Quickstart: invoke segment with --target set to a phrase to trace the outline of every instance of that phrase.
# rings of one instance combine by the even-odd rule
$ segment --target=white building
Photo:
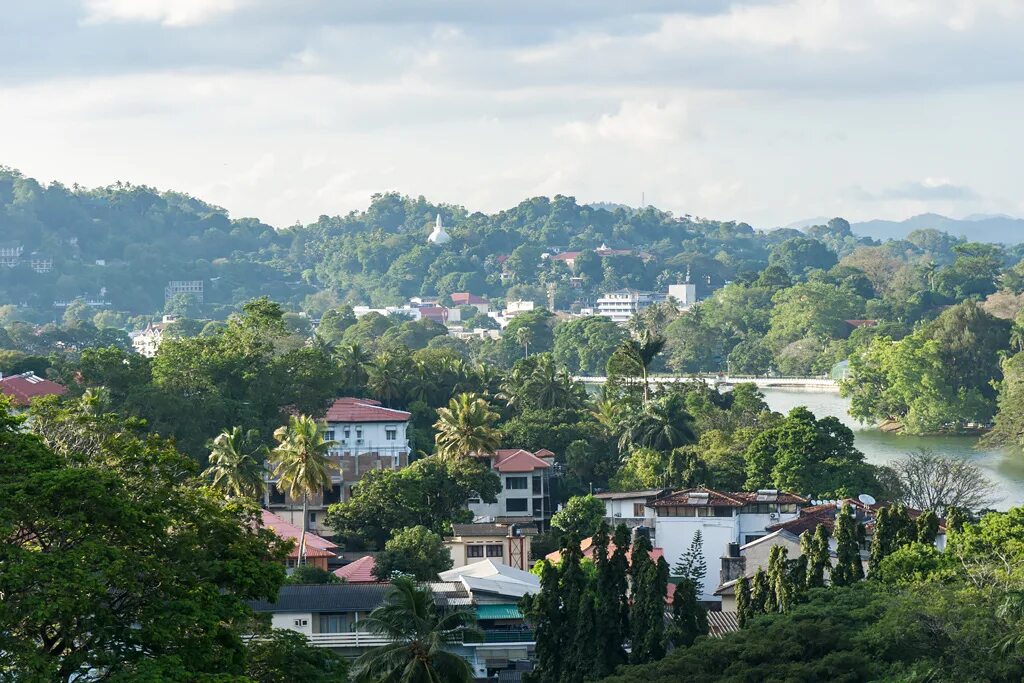
[[[596,301],[595,311],[597,315],[601,315],[609,318],[616,323],[626,323],[638,312],[654,304],[664,300],[664,296],[657,293],[628,289],[624,289],[606,293]]]
[[[517,315],[535,310],[535,301],[519,300],[515,300],[506,302],[506,307],[503,312],[504,317],[509,318],[515,317]]]
[[[333,530],[323,526],[323,515],[330,504],[347,500],[352,496],[352,486],[358,482],[366,472],[384,469],[398,469],[407,466],[410,448],[407,435],[408,423],[411,416],[409,412],[385,408],[376,400],[347,397],[337,399],[327,411],[324,439],[335,442],[329,452],[336,465],[332,478],[332,487],[307,501],[308,515],[307,529],[322,534],[331,535]],[[268,476],[268,487],[264,504],[291,524],[302,526],[302,499],[291,499],[274,486],[275,480]]]
[[[613,528],[619,524],[624,524],[628,527],[645,526],[655,533],[655,511],[650,505],[657,499],[670,493],[669,489],[651,489],[647,490],[620,492],[607,492],[594,494],[595,498],[602,501],[605,505],[605,519]]]
[[[492,471],[498,474],[501,481],[501,490],[497,495],[495,503],[485,503],[478,499],[471,499],[468,504],[476,521],[482,521],[512,523],[547,522],[553,513],[551,498],[551,472],[554,453],[545,449],[532,453],[523,449],[498,449],[493,456],[476,456],[487,462]]]
[[[438,212],[434,227],[427,240],[430,244],[442,245],[450,242],[451,238],[447,233],[444,228],[440,214]]]
[[[703,537],[704,559],[709,570],[701,590],[700,600],[716,602],[715,592],[721,582],[713,570],[729,552],[730,544],[744,545],[769,534],[768,527],[798,518],[801,507],[809,502],[800,496],[775,490],[760,490],[756,492],[725,492],[699,487],[684,490],[656,499],[650,505],[655,511],[655,532],[658,546],[664,549],[666,562],[672,567],[689,547],[697,530],[701,531]]]
[[[178,316],[172,315],[165,315],[160,323],[150,323],[141,331],[130,333],[130,337],[132,344],[134,350],[141,355],[150,358],[155,357],[160,347],[165,329],[167,325],[176,321]]]
[[[406,317],[413,321],[421,319],[422,313],[419,307],[406,305],[399,307],[394,307],[374,308],[367,306],[362,305],[353,307],[353,313],[356,318],[360,318],[370,313],[377,313],[383,316],[397,315]]]
[[[452,526],[452,534],[446,537],[444,542],[452,557],[453,567],[457,568],[486,559],[522,570],[529,570],[531,565],[532,539],[537,533],[537,529],[532,525],[481,523],[460,524],[455,522]]]
[[[668,296],[675,299],[680,309],[687,309],[697,302],[696,287],[695,283],[685,282],[687,283],[669,285],[668,290]]]

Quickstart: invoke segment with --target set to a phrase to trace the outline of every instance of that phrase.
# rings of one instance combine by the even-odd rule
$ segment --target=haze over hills
[[[932,228],[946,232],[954,236],[963,237],[971,241],[1013,244],[1024,242],[1024,219],[1003,215],[993,215],[977,214],[960,219],[956,219],[932,213],[927,213],[911,217],[901,221],[883,220],[879,219],[851,224],[852,229],[856,234],[882,240],[889,239],[901,239],[914,230]]]

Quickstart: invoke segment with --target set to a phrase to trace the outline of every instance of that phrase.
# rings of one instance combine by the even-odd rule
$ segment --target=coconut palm
[[[210,442],[209,466],[202,475],[210,478],[213,487],[230,497],[245,497],[260,500],[265,489],[264,476],[266,472],[265,456],[266,452],[265,447],[247,448],[247,444],[252,444],[259,435],[254,429],[244,433],[239,425],[224,431]]]
[[[610,378],[619,377],[634,379],[638,378],[642,381],[643,389],[643,398],[645,405],[650,399],[648,379],[648,370],[651,363],[664,347],[666,342],[665,338],[645,332],[639,339],[628,339],[622,342],[611,355],[606,366],[606,373]]]
[[[437,431],[435,438],[436,452],[439,456],[452,458],[466,456],[473,454],[493,454],[500,443],[497,429],[494,426],[500,416],[490,406],[487,401],[472,393],[461,393],[449,401],[448,407],[438,409],[438,419],[433,426]]]
[[[620,437],[619,448],[622,453],[626,453],[632,448],[641,447],[666,452],[697,441],[693,418],[686,410],[681,396],[677,394],[669,394],[644,405],[644,409],[629,419]]]
[[[341,346],[335,350],[335,358],[342,370],[342,385],[346,390],[357,391],[366,385],[368,377],[367,368],[372,359],[369,353],[358,344],[353,343]]]
[[[293,499],[301,496],[303,520],[299,546],[299,565],[305,562],[305,537],[308,524],[308,500],[332,484],[330,475],[338,467],[328,456],[329,450],[336,442],[324,440],[323,426],[310,416],[302,415],[289,417],[289,424],[276,429],[273,436],[279,445],[270,453],[273,466],[273,476],[278,479],[276,487]]]
[[[569,372],[563,369],[559,370],[549,352],[536,355],[530,359],[519,361],[502,384],[498,398],[504,400],[508,406],[520,410],[527,408],[548,409],[557,408],[574,409],[582,407],[585,401],[585,391],[580,383],[574,382]]]
[[[394,580],[385,602],[360,623],[360,627],[388,638],[388,644],[369,650],[358,658],[351,672],[352,679],[358,683],[469,683],[474,680],[472,668],[466,660],[450,650],[468,641],[479,640],[482,635],[471,612],[461,609],[440,611],[436,606],[430,588],[417,586],[409,577],[400,577]]]
[[[533,332],[528,327],[524,326],[519,328],[515,332],[515,337],[517,342],[524,347],[524,356],[529,358],[529,345],[533,340]]]
[[[410,360],[407,356],[401,356],[387,350],[377,355],[369,365],[367,370],[368,374],[367,387],[373,396],[389,407],[396,401],[404,395],[406,384],[413,370]]]

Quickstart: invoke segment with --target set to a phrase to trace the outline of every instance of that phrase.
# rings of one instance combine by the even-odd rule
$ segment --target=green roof
[[[482,620],[499,619],[522,619],[523,617],[517,605],[513,604],[485,604],[476,606],[477,618]]]

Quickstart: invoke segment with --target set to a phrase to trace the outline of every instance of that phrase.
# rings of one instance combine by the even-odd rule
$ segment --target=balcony
[[[484,629],[484,640],[481,642],[465,643],[465,645],[470,647],[491,644],[511,644],[509,643],[524,644],[533,643],[535,640],[535,635],[532,629],[524,628],[519,629]]]
[[[308,642],[315,647],[330,648],[351,648],[374,647],[387,644],[389,640],[384,636],[364,631],[352,631],[350,632],[326,633],[318,633],[307,635]]]

